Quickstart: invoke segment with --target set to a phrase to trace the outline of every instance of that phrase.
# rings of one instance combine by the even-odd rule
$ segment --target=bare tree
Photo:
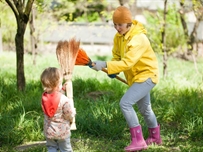
[[[186,6],[189,5],[184,2],[185,1],[180,1],[180,5],[181,7],[180,12],[179,10],[182,25],[184,30],[184,34],[186,38],[187,42],[187,49],[186,53],[183,57],[183,58],[188,60],[188,55],[192,55],[193,50],[194,50],[193,46],[197,40],[197,31],[200,21],[203,20],[203,5],[201,0],[194,0],[192,1],[191,2],[191,6]],[[194,26],[191,33],[189,35],[189,32],[186,21],[185,16],[185,14],[188,12],[194,12],[196,19],[196,23],[195,21]]]
[[[195,43],[197,47],[198,45],[198,43],[197,30],[201,21],[203,20],[203,5],[201,0],[194,0],[190,3],[188,4],[183,1],[180,1],[180,4],[181,8],[179,12],[180,14],[181,21],[184,31],[184,35],[187,41],[187,48],[186,53],[183,54],[182,58],[186,60],[189,60],[189,56],[193,56],[192,57],[197,74],[199,72],[197,66],[196,62],[196,58],[194,46]],[[191,33],[189,33],[187,25],[185,18],[185,14],[188,12],[194,12],[194,14],[196,18],[196,22],[195,22],[192,30]],[[197,49],[196,51],[198,51],[198,46]]]
[[[164,5],[163,20],[163,27],[162,27],[163,29],[161,35],[162,33],[162,39],[161,41],[162,45],[163,59],[163,76],[166,77],[167,75],[167,59],[168,61],[167,57],[168,59],[167,54],[166,41],[166,37],[165,33],[166,29],[166,22],[167,8],[167,0],[164,1]]]
[[[29,16],[32,9],[32,7],[34,0],[27,0],[29,1],[21,0],[6,0],[7,4],[9,5],[13,12],[16,18],[17,26],[17,32],[15,38],[16,54],[17,68],[17,89],[22,91],[23,90],[25,89],[26,81],[25,83],[24,65],[24,35],[28,21],[29,21]]]
[[[2,38],[1,25],[1,19],[0,22],[0,53],[4,52],[3,51],[2,40]]]
[[[132,0],[134,1],[128,0],[119,0],[119,4],[123,6],[124,5],[128,6],[131,11],[133,16],[136,15],[137,5],[137,0]]]
[[[37,51],[36,53],[37,45],[37,40],[35,34],[35,23],[34,25],[35,17],[35,12],[36,12],[35,8],[32,8],[32,9],[29,22],[30,32],[31,47],[31,51],[33,60],[33,65],[37,64],[36,63],[36,57]]]

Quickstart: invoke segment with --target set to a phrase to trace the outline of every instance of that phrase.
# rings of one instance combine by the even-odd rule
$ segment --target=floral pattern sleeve
[[[73,120],[73,110],[70,105],[69,102],[66,102],[63,106],[63,115],[64,119],[71,121]]]

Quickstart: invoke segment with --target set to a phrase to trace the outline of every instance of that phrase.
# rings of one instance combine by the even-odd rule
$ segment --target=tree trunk
[[[119,0],[119,4],[123,6],[124,5],[127,3],[128,4],[129,4],[129,0]]]
[[[1,27],[0,28],[0,53],[4,52],[3,51],[2,36]]]
[[[4,52],[3,51],[2,40],[2,38],[1,25],[1,19],[0,22],[0,53]]]
[[[16,18],[17,26],[17,32],[15,38],[16,51],[17,71],[17,89],[21,91],[22,91],[25,89],[26,81],[25,83],[24,66],[24,35],[28,21],[29,21],[29,17],[32,7],[34,0],[25,1],[7,0],[6,1],[7,3],[13,11]]]
[[[26,82],[25,83],[24,67],[24,35],[26,27],[26,23],[22,22],[23,21],[18,21],[17,32],[16,36],[15,37],[16,53],[17,63],[17,67],[16,71],[17,75],[17,86],[18,90],[24,90]]]
[[[166,29],[166,21],[167,7],[167,0],[165,0],[164,3],[164,10],[163,14],[164,12],[163,20],[163,24],[162,37],[162,41],[161,39],[162,45],[162,52],[164,53],[163,58],[163,76],[166,77],[167,75],[167,62],[168,58],[167,55],[167,51],[165,41],[166,43],[166,37],[165,33]]]
[[[35,30],[34,26],[35,12],[35,11],[33,7],[32,12],[30,18],[29,24],[30,26],[30,34],[31,46],[31,50],[33,62],[33,65],[36,65],[36,47],[37,49],[36,37],[34,35]]]
[[[197,2],[193,2],[192,10],[195,14],[196,18],[197,19],[195,23],[192,31],[190,35],[189,34],[186,21],[185,18],[185,12],[184,7],[185,3],[181,1],[180,2],[181,10],[179,11],[180,15],[180,17],[183,29],[184,29],[184,35],[187,41],[187,50],[186,54],[184,54],[183,58],[187,60],[189,60],[188,57],[188,55],[194,55],[192,54],[193,52],[193,43],[194,45],[196,38],[197,40],[197,31],[199,24],[200,21],[202,17],[201,6],[199,6]],[[199,4],[201,4],[200,2]]]

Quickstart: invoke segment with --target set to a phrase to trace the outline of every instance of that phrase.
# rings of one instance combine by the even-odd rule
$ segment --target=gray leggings
[[[139,111],[142,115],[148,127],[149,128],[153,128],[157,127],[157,120],[155,115],[151,107],[150,95],[150,91],[155,85],[150,78],[145,81],[146,82],[140,83],[134,83],[127,91],[123,96],[120,101],[120,107],[125,118],[129,127],[131,128],[135,127],[139,125],[139,121],[136,113],[133,107],[134,104],[137,104]]]
[[[60,151],[61,152],[71,152],[73,151],[71,145],[70,139],[70,135],[65,139],[60,139],[56,140],[47,138],[46,140],[46,144],[48,151],[49,152],[58,152],[59,149]]]

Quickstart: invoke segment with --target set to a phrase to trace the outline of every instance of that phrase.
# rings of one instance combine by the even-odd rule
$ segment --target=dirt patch
[[[20,145],[16,147],[15,146],[15,150],[20,151],[28,150],[28,149],[36,147],[46,147],[46,141],[38,141],[34,142],[31,142]],[[85,139],[81,139],[73,138],[72,137],[71,142],[73,143],[83,140],[81,141],[85,141]]]
[[[87,97],[88,98],[94,101],[97,101],[95,100],[99,99],[104,96],[112,96],[113,94],[113,92],[105,91],[94,91],[96,92],[91,92],[86,95]]]
[[[37,141],[35,142],[28,143],[21,145],[20,145],[14,148],[18,151],[23,151],[29,148],[32,148],[38,146],[46,146],[46,141]]]

